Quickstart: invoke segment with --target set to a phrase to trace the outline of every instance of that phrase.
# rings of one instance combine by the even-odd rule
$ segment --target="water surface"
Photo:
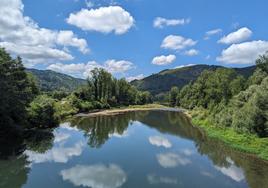
[[[0,165],[0,187],[11,188],[23,187],[28,188],[76,187],[109,188],[125,187],[129,188],[148,187],[179,187],[196,188],[200,187],[211,188],[218,188],[231,187],[241,188],[245,187],[260,188],[268,187],[268,164],[263,161],[239,152],[235,151],[216,140],[207,138],[203,131],[191,125],[190,121],[181,112],[153,111],[132,112],[114,116],[104,116],[75,118],[61,125],[49,133],[40,133],[19,148],[21,155],[14,152],[5,151],[10,156],[1,156]]]

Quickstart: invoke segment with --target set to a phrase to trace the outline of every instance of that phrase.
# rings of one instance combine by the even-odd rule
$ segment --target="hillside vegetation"
[[[221,66],[209,65],[196,65],[192,66],[180,68],[167,70],[165,70],[147,77],[141,80],[135,80],[130,83],[135,86],[140,90],[147,91],[154,95],[159,95],[159,94],[168,92],[173,86],[180,88],[196,80],[201,74],[204,70],[210,70],[212,71],[222,67]],[[254,66],[250,66],[252,67],[240,68],[236,68],[234,69],[237,73],[242,75],[247,78],[248,77],[253,73],[256,67]]]
[[[234,69],[219,68],[215,70],[204,70],[195,82],[190,83],[182,88],[174,87],[169,91],[169,104],[173,106],[177,106],[189,109],[195,124],[204,127],[212,137],[220,138],[227,143],[239,149],[256,154],[263,158],[268,159],[268,145],[267,141],[268,135],[268,53],[256,60],[256,69],[250,77],[243,76]]]
[[[72,77],[68,75],[60,73],[55,72],[50,70],[43,70],[31,69],[27,69],[27,72],[29,72],[33,74],[36,79],[38,85],[41,91],[45,91],[47,92],[52,91],[56,91],[71,92],[80,87],[81,86],[86,84],[86,80],[81,79]]]

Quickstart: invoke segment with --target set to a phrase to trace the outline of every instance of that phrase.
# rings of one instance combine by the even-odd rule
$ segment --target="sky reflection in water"
[[[268,165],[262,161],[256,160],[230,149],[218,141],[207,138],[203,132],[193,127],[185,116],[177,112],[155,111],[128,113],[124,115],[86,118],[76,118],[67,123],[64,123],[53,131],[54,138],[51,142],[51,147],[41,153],[38,148],[34,150],[28,149],[24,151],[25,163],[22,163],[20,169],[25,169],[22,183],[23,187],[81,187],[104,188],[131,187],[218,187],[258,187],[262,185],[266,186],[268,175]],[[12,185],[6,178],[1,185]],[[1,167],[8,162],[0,161]],[[21,187],[13,184],[11,187]],[[4,176],[1,171],[0,178]],[[11,170],[15,166],[10,166]],[[12,176],[16,179],[20,177]]]

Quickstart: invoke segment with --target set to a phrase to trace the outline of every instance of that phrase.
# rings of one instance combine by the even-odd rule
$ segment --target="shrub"
[[[58,123],[58,119],[55,114],[55,100],[51,98],[46,95],[41,95],[37,97],[29,104],[31,105],[27,108],[28,114],[28,119],[30,126],[32,126],[38,128],[50,128],[55,127]]]

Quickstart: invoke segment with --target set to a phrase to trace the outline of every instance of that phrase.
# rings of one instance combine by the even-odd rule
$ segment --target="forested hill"
[[[154,74],[145,78],[141,80],[135,80],[130,83],[135,86],[140,90],[145,90],[150,92],[154,95],[161,94],[159,93],[167,92],[174,86],[181,88],[187,84],[192,81],[195,81],[201,73],[205,70],[214,70],[221,67],[222,66],[208,65],[194,65],[194,66],[172,69],[164,70],[156,74]],[[256,67],[254,66],[250,66],[252,67],[240,68],[235,68],[236,71],[240,74],[246,77],[250,76],[252,74]]]
[[[42,91],[64,91],[69,92],[73,91],[79,87],[80,86],[86,83],[86,81],[82,79],[72,77],[68,75],[56,72],[49,70],[43,70],[31,69],[27,69],[27,71],[31,73],[35,76],[38,83]]]

